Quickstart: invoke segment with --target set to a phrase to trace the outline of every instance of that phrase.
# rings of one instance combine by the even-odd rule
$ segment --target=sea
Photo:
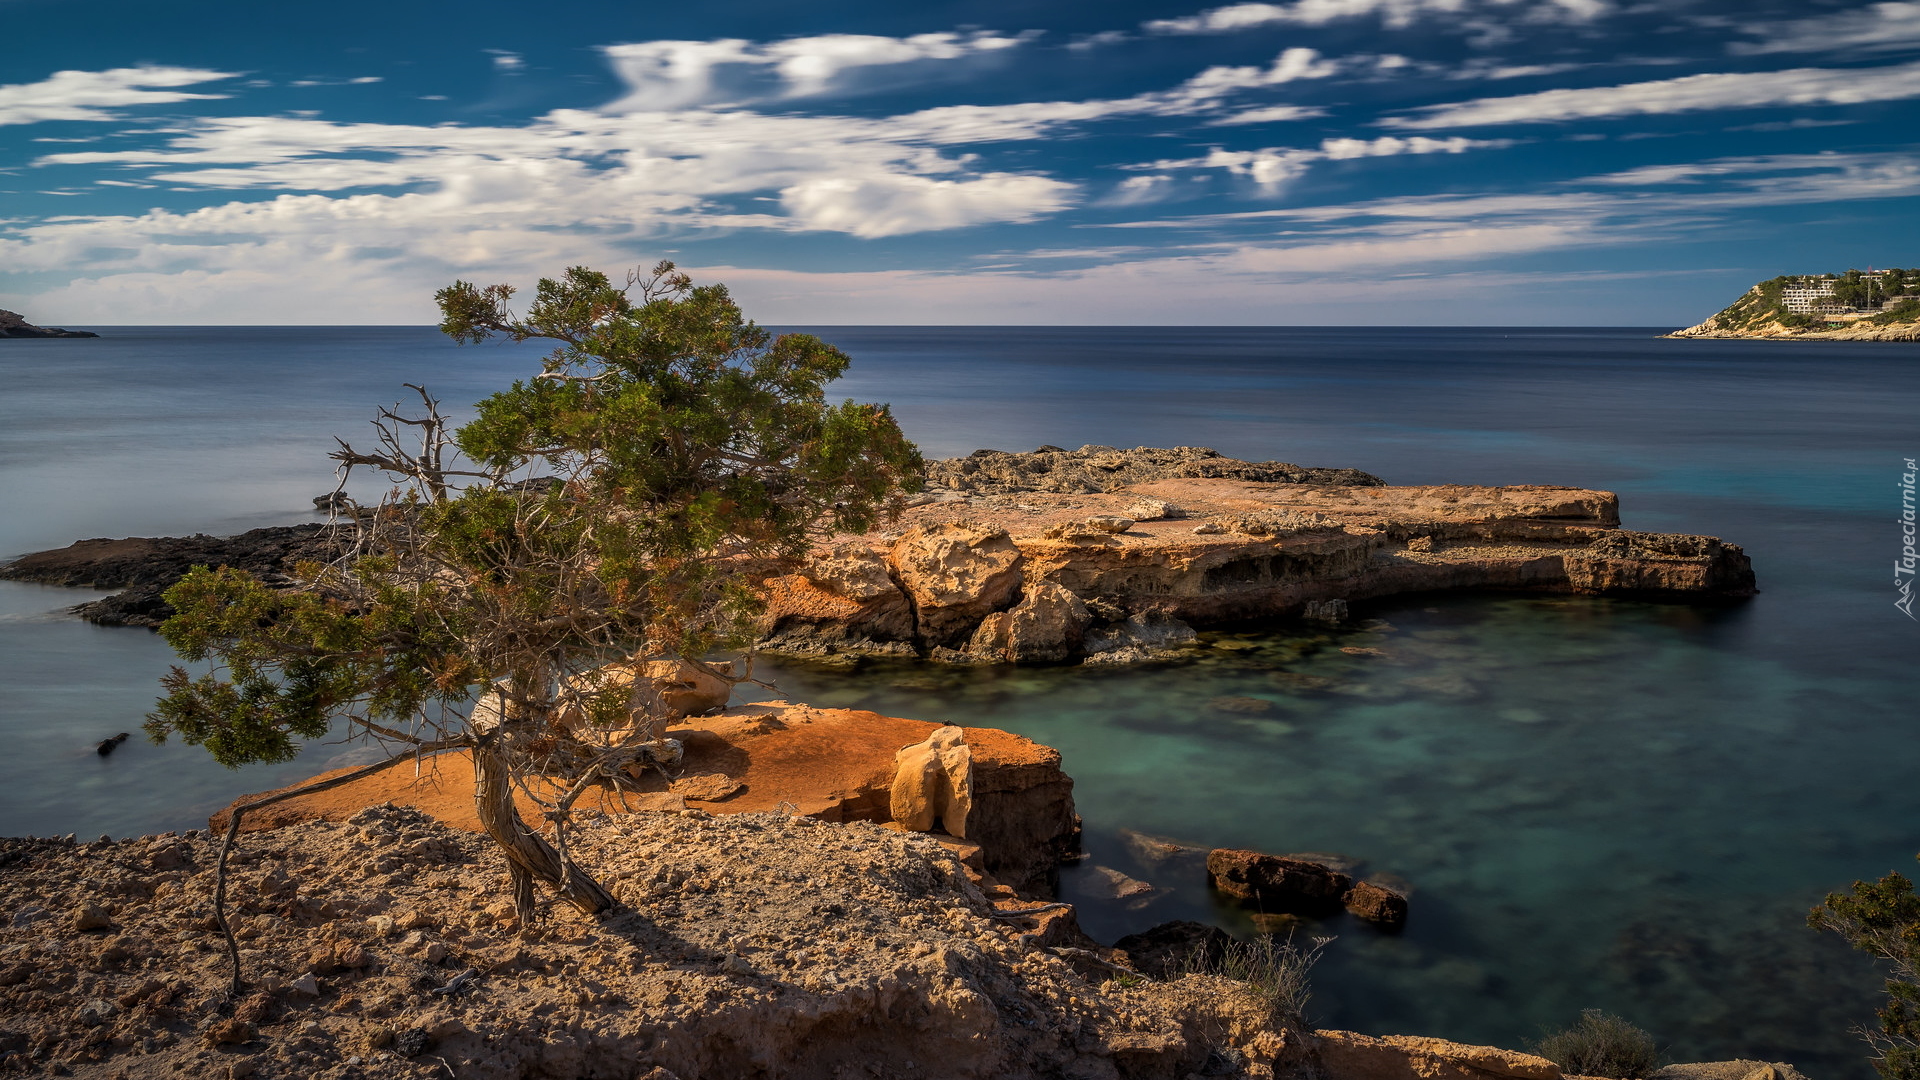
[[[1308,1014],[1321,1026],[1522,1047],[1598,1008],[1646,1028],[1672,1061],[1756,1058],[1791,1062],[1818,1079],[1871,1077],[1858,1027],[1872,1025],[1881,973],[1834,937],[1806,928],[1807,909],[1855,880],[1920,869],[1919,624],[1895,606],[1903,475],[1920,452],[1920,347],[1904,343],[1661,340],[1662,328],[808,327],[855,357],[834,395],[887,403],[929,457],[1050,445],[1208,446],[1238,458],[1361,468],[1396,484],[1556,484],[1618,492],[1626,528],[1716,535],[1746,548],[1763,591],[1743,604],[1697,606],[1558,596],[1433,594],[1358,604],[1355,627],[1335,631],[1279,622],[1210,629],[1193,663],[1123,671],[1059,667],[948,670],[908,663],[770,668],[781,697],[1012,730],[1060,749],[1084,820],[1086,860],[1062,870],[1061,891],[1103,941],[1183,917],[1254,935],[1248,916],[1216,903],[1192,863],[1144,861],[1128,834],[1338,859],[1412,893],[1406,929],[1389,934],[1341,916],[1291,928],[1303,948],[1325,939]],[[482,396],[538,370],[534,344],[457,346],[427,327],[98,327],[98,340],[0,340],[0,557],[106,536],[214,534],[315,519],[310,500],[331,490],[334,437],[367,442],[375,407],[407,402],[420,382],[460,417]],[[0,582],[0,834],[120,836],[195,828],[228,799],[367,758],[365,749],[319,739],[292,764],[227,771],[194,747],[150,745],[139,732],[172,656],[148,630],[88,626],[66,609],[101,593]],[[1151,884],[1152,891],[1116,899],[1112,871]],[[94,744],[124,730],[134,737],[104,758]]]

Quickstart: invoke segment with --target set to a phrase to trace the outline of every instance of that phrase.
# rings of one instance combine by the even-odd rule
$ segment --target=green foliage
[[[1889,962],[1892,970],[1885,983],[1889,1003],[1877,1013],[1883,1030],[1868,1037],[1877,1053],[1872,1062],[1885,1080],[1920,1080],[1920,899],[1909,879],[1892,872],[1876,882],[1855,881],[1850,894],[1832,894],[1809,914],[1809,926],[1838,933],[1857,949]]]
[[[1650,1075],[1659,1063],[1657,1047],[1649,1034],[1620,1018],[1594,1009],[1582,1011],[1580,1021],[1572,1027],[1547,1036],[1535,1048],[1538,1053],[1559,1065],[1566,1074],[1634,1080]]]
[[[287,760],[337,716],[354,716],[368,732],[422,739],[460,736],[460,708],[484,690],[507,688],[518,716],[577,710],[596,726],[614,726],[630,709],[625,688],[601,685],[592,673],[609,662],[702,656],[751,643],[761,603],[755,585],[833,531],[864,532],[919,483],[920,456],[883,405],[826,402],[824,390],[850,363],[846,354],[807,334],[774,337],[745,318],[723,285],[700,286],[665,263],[617,288],[604,274],[578,267],[540,283],[524,319],[507,310],[513,288],[456,283],[438,294],[445,332],[459,341],[550,339],[558,343],[539,375],[486,398],[450,442],[480,468],[461,473],[481,480],[460,491],[440,482],[439,452],[334,455],[351,464],[373,464],[416,488],[353,522],[353,554],[333,565],[303,567],[303,588],[273,591],[240,571],[196,569],[166,594],[178,613],[161,631],[182,657],[214,667],[198,678],[176,668],[146,729],[158,742],[171,734],[207,747],[224,765]]]

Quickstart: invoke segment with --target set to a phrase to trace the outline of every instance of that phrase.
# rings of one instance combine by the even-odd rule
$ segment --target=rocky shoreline
[[[0,310],[0,339],[13,338],[98,338],[98,334],[92,332],[42,327],[27,322],[23,316],[12,311]]]
[[[973,883],[959,856],[936,839],[859,822],[839,825],[781,811],[718,816],[695,810],[593,816],[576,830],[572,850],[614,886],[621,908],[598,921],[559,908],[533,926],[516,925],[501,857],[478,835],[447,827],[415,809],[386,805],[252,834],[236,858],[230,897],[249,986],[235,997],[209,903],[217,842],[202,831],[119,840],[0,839],[0,1069],[11,1075],[124,1078],[575,1080],[583,1078],[824,1080],[912,1076],[931,1080],[1311,1077],[1315,1080],[1564,1080],[1560,1067],[1535,1055],[1436,1039],[1307,1029],[1285,1021],[1255,986],[1205,972],[1206,962],[1182,960],[1180,927],[1102,950],[1059,919],[1018,913],[1036,905],[996,903]],[[1747,1061],[1666,1067],[1649,1080],[1805,1080],[1788,1064]]]
[[[1736,600],[1758,591],[1743,549],[1711,537],[1620,530],[1618,500],[1612,493],[1550,486],[1391,486],[1362,471],[1237,461],[1203,448],[1043,448],[1024,455],[991,450],[928,464],[929,485],[888,532],[833,538],[796,572],[768,579],[763,649],[814,658],[892,655],[961,663],[1128,662],[1164,656],[1191,640],[1195,628],[1275,616],[1341,620],[1349,603],[1438,590],[1511,590],[1705,602]],[[124,591],[75,609],[84,619],[105,625],[156,626],[170,614],[159,594],[193,564],[237,566],[275,585],[295,587],[294,564],[338,553],[329,526],[317,523],[219,537],[96,539],[23,557],[0,569],[0,578]]]

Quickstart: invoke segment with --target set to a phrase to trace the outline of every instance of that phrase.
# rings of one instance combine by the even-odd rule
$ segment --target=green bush
[[[1595,1009],[1582,1011],[1580,1022],[1572,1027],[1546,1037],[1535,1047],[1538,1053],[1559,1065],[1566,1074],[1613,1078],[1617,1080],[1640,1080],[1652,1073],[1658,1064],[1658,1052],[1651,1035],[1622,1019]]]

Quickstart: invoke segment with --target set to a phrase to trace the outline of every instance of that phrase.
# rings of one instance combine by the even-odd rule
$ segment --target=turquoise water
[[[1212,635],[1191,663],[1143,671],[997,670],[936,673],[890,664],[855,671],[776,668],[780,689],[808,702],[1010,728],[1062,750],[1087,824],[1088,861],[1062,881],[1089,931],[1106,941],[1171,918],[1196,918],[1251,932],[1245,918],[1210,901],[1198,864],[1157,866],[1135,860],[1117,833],[1122,826],[1199,845],[1338,854],[1412,887],[1412,917],[1404,934],[1387,935],[1346,917],[1302,924],[1299,936],[1335,935],[1318,974],[1315,1015],[1325,1022],[1378,1032],[1415,1031],[1514,1046],[1595,1006],[1624,1014],[1657,1033],[1682,1060],[1737,1052],[1799,1062],[1825,1075],[1858,1070],[1846,1031],[1871,1004],[1872,967],[1801,926],[1804,910],[1863,861],[1912,842],[1912,766],[1853,736],[1903,719],[1874,704],[1882,689],[1728,658],[1721,647],[1746,614],[1589,599],[1431,597],[1370,607],[1377,630],[1305,634],[1283,626]],[[1171,891],[1137,911],[1100,898],[1090,867],[1103,864]],[[1342,654],[1341,645],[1380,649],[1382,657]]]
[[[1852,879],[1913,870],[1920,843],[1920,728],[1913,709],[1919,627],[1891,607],[1899,461],[1920,453],[1920,349],[1897,344],[1659,341],[1646,329],[829,328],[819,331],[857,358],[845,395],[891,402],[908,432],[933,456],[1040,445],[1211,445],[1238,457],[1360,467],[1396,483],[1558,483],[1620,491],[1627,527],[1718,534],[1747,547],[1764,592],[1749,603],[1719,610],[1565,598],[1426,596],[1373,605],[1359,614],[1387,625],[1337,636],[1272,625],[1213,635],[1192,664],[1146,670],[780,670],[779,689],[795,699],[1008,728],[1062,749],[1086,823],[1089,860],[1062,880],[1090,929],[1107,938],[1174,917],[1210,918],[1247,933],[1243,915],[1214,909],[1193,870],[1138,864],[1119,836],[1129,828],[1200,844],[1336,853],[1414,888],[1411,924],[1395,937],[1338,918],[1300,932],[1337,935],[1316,978],[1315,1017],[1334,1026],[1516,1044],[1602,1006],[1649,1028],[1677,1059],[1759,1056],[1793,1061],[1818,1078],[1871,1076],[1852,1028],[1870,1022],[1878,981],[1869,963],[1802,925],[1807,907]],[[0,343],[0,555],[60,545],[82,536],[219,532],[307,518],[308,498],[330,488],[330,434],[362,432],[371,410],[422,377],[457,408],[532,368],[533,349],[455,349],[424,328],[122,328],[96,341]],[[226,773],[193,749],[131,743],[102,760],[90,744],[139,723],[170,657],[151,633],[84,626],[57,612],[93,594],[0,583],[0,831],[115,835],[190,827],[231,796],[316,771],[359,751],[323,744],[282,768]],[[1101,864],[1170,890],[1139,911],[1098,900],[1091,886]],[[1270,702],[1266,712],[1231,712],[1209,704],[1225,696]],[[1340,645],[1377,647],[1386,657],[1353,657]]]

